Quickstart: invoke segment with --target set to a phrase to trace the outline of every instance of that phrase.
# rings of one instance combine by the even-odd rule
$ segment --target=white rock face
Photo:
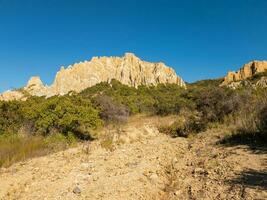
[[[35,76],[33,78],[32,76],[28,82],[26,87],[24,87],[24,90],[31,94],[31,95],[38,96],[45,96],[46,94],[47,89],[46,88],[43,84],[40,78],[41,77]]]
[[[9,90],[0,95],[0,101],[4,101],[19,100],[26,100],[26,98],[24,94],[20,91],[13,91]]]
[[[39,77],[32,77],[24,89],[28,93],[35,96],[44,96],[48,97],[56,95],[65,95],[72,91],[79,92],[100,82],[108,82],[115,79],[124,84],[135,87],[142,85],[156,85],[160,83],[170,83],[177,84],[185,88],[186,86],[183,80],[177,76],[174,70],[163,63],[152,63],[141,60],[132,53],[127,53],[122,57],[93,57],[90,61],[80,62],[66,68],[62,67],[59,72],[57,72],[54,82],[51,86],[44,86]]]

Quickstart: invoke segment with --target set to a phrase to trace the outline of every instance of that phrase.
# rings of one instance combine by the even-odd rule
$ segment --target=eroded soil
[[[23,199],[21,200],[60,199],[68,200],[83,199],[135,200],[141,199],[267,199],[267,168],[267,155],[265,151],[255,151],[241,145],[227,147],[216,144],[224,135],[227,129],[218,128],[201,133],[192,139],[178,138],[171,138],[166,135],[159,133],[156,127],[162,120],[141,119],[138,123],[134,122],[115,130],[106,130],[112,137],[113,143],[111,148],[104,147],[99,140],[84,144],[72,149],[18,163],[7,169],[1,169],[0,176],[0,199],[6,200]]]

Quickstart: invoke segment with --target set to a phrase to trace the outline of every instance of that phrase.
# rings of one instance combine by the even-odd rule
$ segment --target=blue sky
[[[133,52],[142,59],[155,62],[162,61],[168,65],[174,67],[177,73],[189,82],[202,79],[220,77],[224,75],[230,70],[236,70],[245,63],[254,59],[267,60],[267,0],[172,0],[84,0],[0,0],[0,91],[25,85],[30,76],[39,75],[46,84],[51,84],[56,73],[62,65],[66,66],[80,61],[88,60],[93,56],[120,56],[127,52]]]

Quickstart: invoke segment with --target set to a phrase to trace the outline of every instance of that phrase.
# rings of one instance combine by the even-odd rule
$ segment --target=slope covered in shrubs
[[[101,83],[89,88],[78,94],[73,94],[62,96],[57,96],[46,99],[41,97],[32,97],[25,101],[0,102],[0,134],[5,138],[17,136],[27,136],[47,137],[59,135],[67,139],[70,138],[87,140],[95,137],[95,130],[104,124],[112,122],[121,123],[126,122],[129,116],[141,113],[148,115],[177,115],[177,119],[175,123],[169,127],[160,127],[162,131],[174,136],[182,136],[186,137],[191,133],[197,133],[206,129],[212,123],[230,123],[236,127],[236,131],[242,132],[261,133],[266,139],[267,116],[266,89],[262,89],[242,88],[237,90],[233,90],[228,88],[219,87],[221,80],[207,80],[189,84],[186,90],[174,84],[161,84],[149,87],[145,86],[140,86],[137,88],[126,86],[115,80],[110,83]],[[0,157],[2,151],[0,145]]]

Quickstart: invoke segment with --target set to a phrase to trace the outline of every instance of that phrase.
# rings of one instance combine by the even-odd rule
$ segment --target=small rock
[[[174,192],[175,197],[176,196],[180,195],[181,191],[179,190],[178,190]]]
[[[158,178],[159,178],[157,174],[153,173],[154,174],[150,175],[149,179],[154,183],[157,183],[158,182]]]
[[[98,177],[97,176],[93,176],[93,181],[97,181],[98,179]]]
[[[208,175],[208,173],[205,169],[201,168],[195,168],[193,172],[193,174],[199,174],[204,175]]]
[[[0,173],[6,173],[8,170],[6,168],[2,167],[1,169],[0,167]]]
[[[80,195],[81,193],[81,189],[77,186],[73,189],[73,193],[77,195]]]
[[[177,163],[178,161],[176,157],[172,160],[173,163]]]

